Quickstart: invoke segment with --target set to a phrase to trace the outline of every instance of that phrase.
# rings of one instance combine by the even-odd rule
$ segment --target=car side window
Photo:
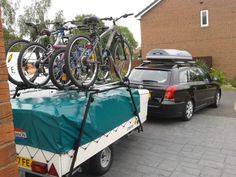
[[[204,72],[201,68],[197,68],[199,72],[202,76],[204,81],[209,82],[210,80],[208,75],[206,75],[208,74]]]
[[[189,71],[189,81],[192,82],[204,81],[204,76],[202,72],[197,68],[191,68]]]
[[[187,83],[188,81],[188,71],[187,70],[183,70],[179,72],[179,83]]]

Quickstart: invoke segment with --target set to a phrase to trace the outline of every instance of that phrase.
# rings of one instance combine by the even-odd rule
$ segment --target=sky
[[[147,6],[155,0],[86,0],[88,1],[82,0],[51,0],[52,2],[51,7],[47,15],[47,16],[50,20],[54,19],[55,15],[55,13],[59,10],[63,10],[66,20],[72,20],[76,15],[85,14],[94,14],[99,17],[101,18],[106,17],[118,17],[126,13],[134,13],[135,15],[145,8]],[[141,45],[141,41],[140,22],[133,16],[128,18],[120,20],[117,25],[127,26],[133,34],[139,46]],[[21,6],[22,8],[25,4],[29,4],[32,0],[21,0]],[[106,23],[107,26],[111,23]]]

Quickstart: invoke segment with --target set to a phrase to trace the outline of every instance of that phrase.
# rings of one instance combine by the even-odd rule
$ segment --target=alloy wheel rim
[[[193,114],[193,105],[191,101],[188,101],[186,107],[186,116],[189,120],[192,116]]]
[[[217,92],[216,97],[216,105],[219,105],[220,101],[220,94],[221,93]]]

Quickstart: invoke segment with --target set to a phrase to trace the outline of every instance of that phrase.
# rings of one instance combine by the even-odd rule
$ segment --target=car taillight
[[[170,101],[174,101],[175,100],[176,86],[168,86],[165,92],[164,99]]]
[[[47,169],[47,164],[42,163],[38,162],[32,162],[31,167],[32,171],[38,173],[42,174],[46,174],[48,172]]]

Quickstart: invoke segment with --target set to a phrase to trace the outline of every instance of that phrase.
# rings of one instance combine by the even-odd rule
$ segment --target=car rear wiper
[[[142,80],[143,83],[158,83],[158,81],[152,80]]]

